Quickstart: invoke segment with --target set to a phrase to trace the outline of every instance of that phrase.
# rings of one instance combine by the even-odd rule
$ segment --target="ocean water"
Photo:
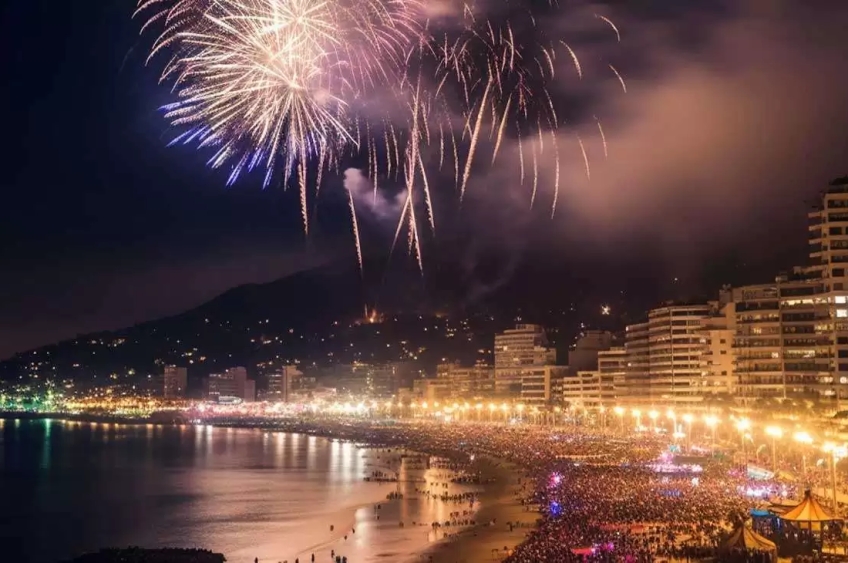
[[[317,561],[329,561],[331,550],[348,558],[349,563],[387,562],[398,563],[427,560],[420,554],[437,539],[428,523],[449,520],[449,513],[467,508],[415,495],[418,480],[435,472],[405,468],[390,454],[311,436],[254,430],[188,426],[128,425],[40,420],[0,420],[0,561],[51,563],[105,547],[144,546],[201,547],[224,553],[229,562],[280,562],[309,561],[314,552]],[[364,483],[363,476],[380,469],[400,470],[404,500],[387,502],[386,495],[396,489],[396,484]]]

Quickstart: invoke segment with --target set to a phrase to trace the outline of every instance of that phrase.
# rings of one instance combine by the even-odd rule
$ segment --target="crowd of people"
[[[508,463],[521,473],[514,475],[517,502],[540,515],[540,524],[527,534],[519,545],[507,548],[509,563],[536,563],[548,561],[650,561],[697,559],[713,555],[734,524],[744,521],[758,500],[741,493],[752,485],[744,471],[734,468],[731,462],[712,459],[693,470],[694,463],[671,471],[658,471],[657,460],[669,451],[669,437],[659,435],[619,436],[584,428],[557,429],[529,425],[443,424],[434,429],[431,422],[411,422],[392,425],[322,425],[321,433],[332,432],[340,438],[364,440],[390,447],[394,445],[443,456],[446,468],[464,473],[470,482],[480,478],[471,469],[475,457]],[[444,493],[428,488],[423,494],[445,497]],[[444,500],[474,501],[473,497]]]

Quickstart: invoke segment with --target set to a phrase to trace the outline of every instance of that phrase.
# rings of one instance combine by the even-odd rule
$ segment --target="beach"
[[[480,459],[476,466],[484,480],[495,479],[486,485],[480,496],[480,507],[476,514],[477,525],[464,530],[442,541],[424,553],[421,560],[436,563],[473,563],[485,561],[502,561],[518,545],[523,542],[527,535],[535,526],[540,514],[532,509],[528,511],[521,503],[516,494],[522,489],[518,482],[524,476],[517,466],[496,458],[485,457]]]

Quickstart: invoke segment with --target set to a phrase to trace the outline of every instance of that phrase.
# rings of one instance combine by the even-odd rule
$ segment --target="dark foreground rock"
[[[132,547],[124,549],[107,549],[94,553],[86,554],[66,562],[67,563],[222,563],[226,561],[224,555],[201,549],[183,549],[177,548],[147,549]]]

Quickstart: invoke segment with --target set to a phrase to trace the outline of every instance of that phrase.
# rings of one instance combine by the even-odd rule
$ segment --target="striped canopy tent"
[[[777,549],[776,544],[754,531],[750,525],[750,520],[739,525],[721,547],[721,551],[725,552],[734,550],[755,551],[764,552],[769,554],[772,560],[776,560],[777,556]]]
[[[805,529],[813,531],[821,531],[822,525],[830,522],[841,521],[841,518],[833,517],[827,513],[818,501],[812,497],[811,492],[806,490],[804,499],[796,506],[788,510],[779,516],[781,520],[790,522],[799,529]]]

